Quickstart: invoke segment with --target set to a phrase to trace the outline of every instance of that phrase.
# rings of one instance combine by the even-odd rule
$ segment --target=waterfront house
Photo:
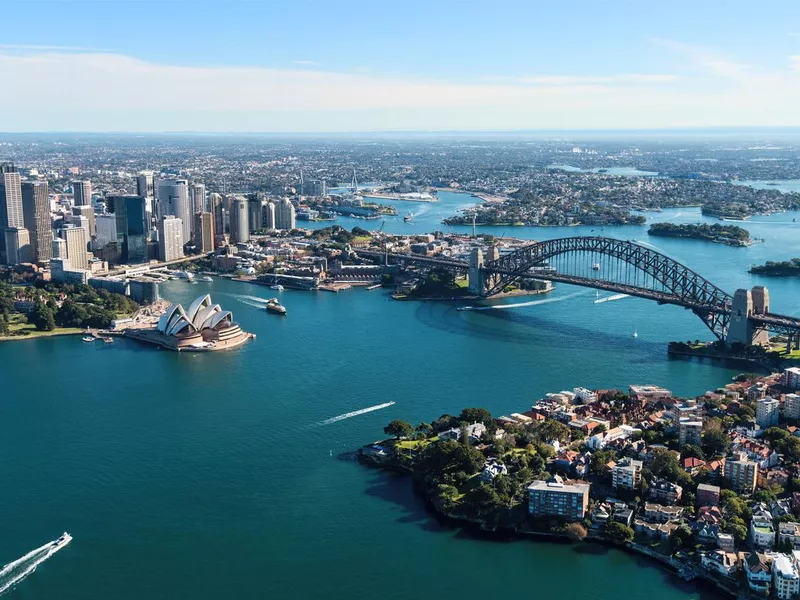
[[[750,553],[744,553],[743,567],[750,591],[760,597],[764,597],[768,594],[771,587],[772,578],[771,569],[771,561],[766,555],[755,552]]]
[[[699,522],[692,523],[692,528],[696,538],[699,543],[711,545],[717,545],[719,533],[719,526],[707,523]]]
[[[475,444],[479,442],[481,437],[486,431],[486,427],[481,423],[474,423],[465,427],[468,437],[469,444]],[[457,441],[460,439],[462,432],[461,428],[455,427],[457,428],[452,428],[439,434],[439,440],[453,440]]]
[[[680,526],[676,523],[652,523],[639,519],[635,519],[634,524],[634,528],[636,532],[641,533],[655,539],[667,540],[674,530]]]
[[[621,507],[615,508],[613,515],[613,521],[630,527],[632,523],[633,517],[633,511],[625,506]]]
[[[768,555],[772,560],[772,564],[773,586],[776,597],[780,600],[788,600],[796,596],[800,591],[800,575],[795,561],[792,556],[780,553],[771,553]]]
[[[740,566],[739,556],[735,553],[722,550],[714,550],[714,551],[702,553],[701,560],[702,566],[708,570],[726,577],[734,577]]]
[[[605,503],[601,503],[593,510],[591,517],[591,521],[594,526],[599,528],[605,525],[609,519],[612,511],[612,507]]]
[[[775,538],[775,532],[772,524],[772,520],[764,517],[754,515],[751,520],[750,525],[750,541],[754,548],[768,550],[772,548]]]

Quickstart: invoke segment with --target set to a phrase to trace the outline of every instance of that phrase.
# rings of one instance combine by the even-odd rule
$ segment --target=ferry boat
[[[54,548],[60,548],[65,546],[71,542],[73,538],[68,532],[64,532],[61,536],[52,542],[51,543]]]
[[[412,222],[414,217],[413,213],[409,212],[409,213],[405,215],[403,219],[405,223]]]
[[[268,300],[266,307],[267,312],[284,316],[287,312],[285,307],[280,304],[277,298],[272,298]]]
[[[275,285],[270,286],[270,290],[271,289],[279,291],[283,291],[284,289],[284,287],[283,286],[279,284],[275,284]]]

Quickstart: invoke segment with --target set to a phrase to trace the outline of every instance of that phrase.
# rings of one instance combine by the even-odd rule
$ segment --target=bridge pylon
[[[469,283],[468,288],[471,294],[481,296],[486,296],[486,288],[484,280],[484,260],[483,253],[480,247],[476,247],[471,250],[470,256],[468,278]]]
[[[737,289],[732,299],[730,319],[725,340],[728,344],[738,343],[748,345],[769,344],[769,334],[768,330],[756,327],[751,318],[755,315],[762,315],[769,312],[769,294],[767,288],[762,286],[755,286],[752,290],[742,289]]]

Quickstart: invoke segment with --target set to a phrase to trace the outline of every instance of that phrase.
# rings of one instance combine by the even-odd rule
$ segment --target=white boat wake
[[[507,309],[530,306],[535,306],[568,300],[569,299],[584,295],[589,291],[582,291],[559,297],[545,299],[519,303],[494,305],[488,306],[470,306],[460,307],[456,310],[463,311],[474,311],[497,310]]]
[[[629,297],[629,294],[617,294],[610,296],[597,299],[592,302],[595,304],[618,300]]]
[[[237,298],[238,301],[246,305],[256,308],[260,309],[264,309],[266,306],[266,302],[263,303],[263,304],[255,302],[240,298]]]
[[[246,295],[233,294],[232,296],[237,299],[242,300],[248,300],[253,302],[262,303],[265,305],[268,303],[268,299],[254,296]]]
[[[390,402],[362,409],[350,412],[319,422],[318,425],[327,425],[353,417],[386,408],[395,404],[395,401]]]
[[[34,550],[14,561],[5,565],[0,572],[0,596],[8,591],[26,578],[36,570],[38,566],[44,562],[69,543],[71,537],[65,542],[59,545],[53,542],[49,542],[41,547]]]

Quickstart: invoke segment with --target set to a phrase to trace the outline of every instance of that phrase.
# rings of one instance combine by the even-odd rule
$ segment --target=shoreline
[[[0,343],[5,342],[28,340],[32,340],[46,338],[63,336],[82,335],[86,331],[79,329],[74,330],[65,328],[58,328],[52,331],[46,331],[42,332],[33,330],[33,334],[24,335],[0,336]]]
[[[581,545],[594,544],[643,557],[661,565],[665,571],[682,581],[691,581],[699,578],[701,585],[713,587],[717,591],[735,598],[739,597],[739,591],[728,587],[721,581],[701,569],[695,569],[693,565],[684,564],[670,556],[664,555],[648,547],[635,542],[616,542],[590,531],[584,538],[576,539],[566,534],[550,531],[538,531],[524,527],[491,525],[484,519],[474,518],[448,513],[436,506],[414,481],[413,484],[414,494],[422,500],[428,513],[434,518],[452,528],[459,527],[501,541],[512,541],[529,540],[534,542]],[[413,478],[414,473],[411,468],[393,461],[389,463],[378,460],[362,451],[366,447],[384,442],[378,441],[362,447],[357,451],[357,460],[367,466]],[[685,571],[691,573],[691,577],[684,577],[680,574]],[[520,539],[515,540],[508,537]]]

